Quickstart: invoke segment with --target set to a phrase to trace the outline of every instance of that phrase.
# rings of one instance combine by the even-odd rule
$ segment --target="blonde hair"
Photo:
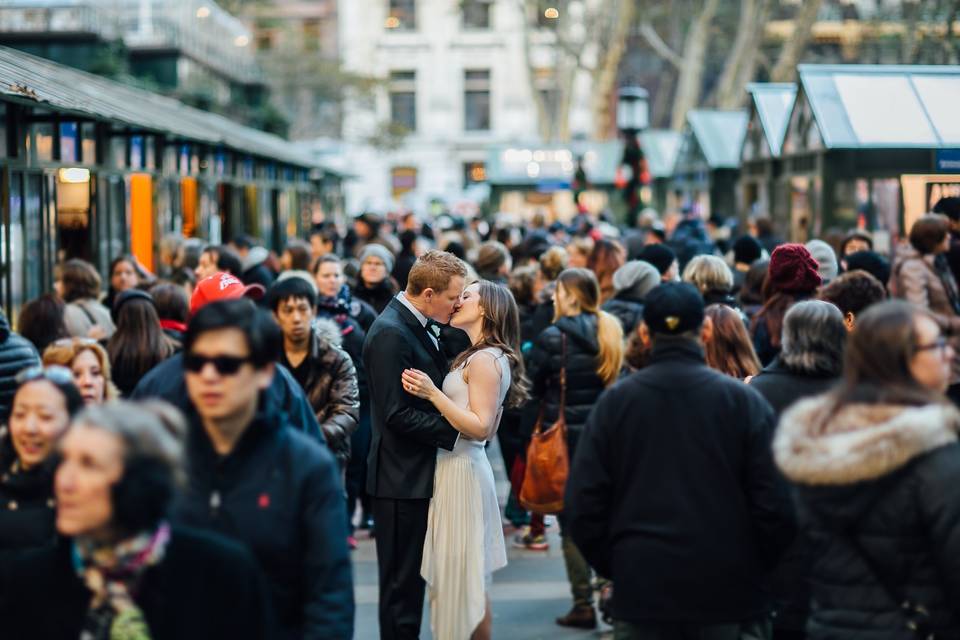
[[[702,295],[711,291],[722,291],[728,293],[732,290],[734,282],[732,272],[725,262],[719,257],[711,255],[698,255],[691,259],[684,269],[682,277],[683,281],[695,285]]]
[[[547,281],[554,281],[567,266],[569,258],[568,252],[562,247],[552,247],[543,253],[539,259],[539,268],[543,278]]]
[[[457,276],[465,278],[467,274],[467,270],[463,262],[451,253],[433,250],[427,252],[417,259],[409,273],[406,291],[409,295],[416,296],[429,288],[439,294],[447,290],[452,279]]]
[[[580,311],[597,315],[598,338],[599,350],[596,372],[606,387],[616,381],[622,365],[624,352],[622,326],[617,318],[599,308],[600,293],[598,281],[592,271],[582,268],[572,268],[562,271],[558,277],[558,287],[562,286],[564,291],[576,300]],[[554,321],[561,316],[558,308]]]
[[[91,351],[98,361],[105,383],[104,401],[118,400],[120,393],[112,381],[110,360],[105,349],[98,343],[92,339],[74,337],[57,340],[45,349],[42,356],[42,362],[44,366],[57,365],[65,367],[72,370],[72,365],[77,356],[86,351]]]

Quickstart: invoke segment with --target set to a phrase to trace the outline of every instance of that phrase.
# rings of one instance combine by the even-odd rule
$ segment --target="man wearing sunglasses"
[[[281,331],[266,312],[245,299],[214,302],[204,307],[190,320],[184,342],[184,370],[191,407],[186,451],[188,486],[175,505],[174,520],[185,525],[209,529],[244,543],[254,553],[270,587],[277,627],[271,638],[352,639],[354,607],[343,493],[336,461],[328,449],[293,428],[267,392],[275,369],[274,359],[282,344]]]

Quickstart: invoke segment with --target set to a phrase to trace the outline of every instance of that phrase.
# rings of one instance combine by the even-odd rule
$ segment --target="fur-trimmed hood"
[[[338,347],[342,347],[342,334],[339,325],[331,319],[325,318],[315,318],[312,324],[312,328],[317,336],[323,341]]]
[[[799,402],[783,414],[773,444],[773,450],[776,463],[786,477],[797,484],[823,486],[849,485],[878,479],[903,467],[912,460],[930,451],[957,441],[960,428],[960,413],[950,405],[911,406],[880,404],[854,404],[846,406],[827,420],[826,428],[821,427],[833,402],[825,395]]]

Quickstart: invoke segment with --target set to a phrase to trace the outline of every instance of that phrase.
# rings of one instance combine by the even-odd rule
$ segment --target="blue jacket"
[[[15,376],[23,369],[31,366],[40,364],[40,359],[33,345],[26,339],[12,331],[4,313],[0,310],[0,422],[4,422],[17,387]]]
[[[351,563],[347,543],[344,497],[336,460],[326,447],[287,426],[285,415],[272,409],[266,394],[261,394],[258,413],[228,456],[217,454],[195,411],[191,415],[186,449],[187,489],[175,500],[172,522],[215,532],[244,544],[251,550],[266,578],[279,628],[269,637],[286,640],[336,640],[353,638],[354,607]]]
[[[290,425],[325,444],[325,441],[315,415],[300,386],[285,367],[277,363],[276,372],[270,386],[266,391],[272,406],[285,413]],[[177,353],[154,367],[139,381],[132,394],[130,400],[140,400],[151,398],[157,398],[170,403],[186,414],[190,413],[192,409],[185,383],[182,353]]]

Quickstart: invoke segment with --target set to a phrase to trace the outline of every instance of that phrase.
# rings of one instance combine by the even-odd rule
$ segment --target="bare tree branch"
[[[640,34],[651,48],[663,59],[671,64],[679,70],[683,68],[684,64],[683,57],[676,53],[660,36],[651,23],[647,21],[642,21],[638,30]]]

